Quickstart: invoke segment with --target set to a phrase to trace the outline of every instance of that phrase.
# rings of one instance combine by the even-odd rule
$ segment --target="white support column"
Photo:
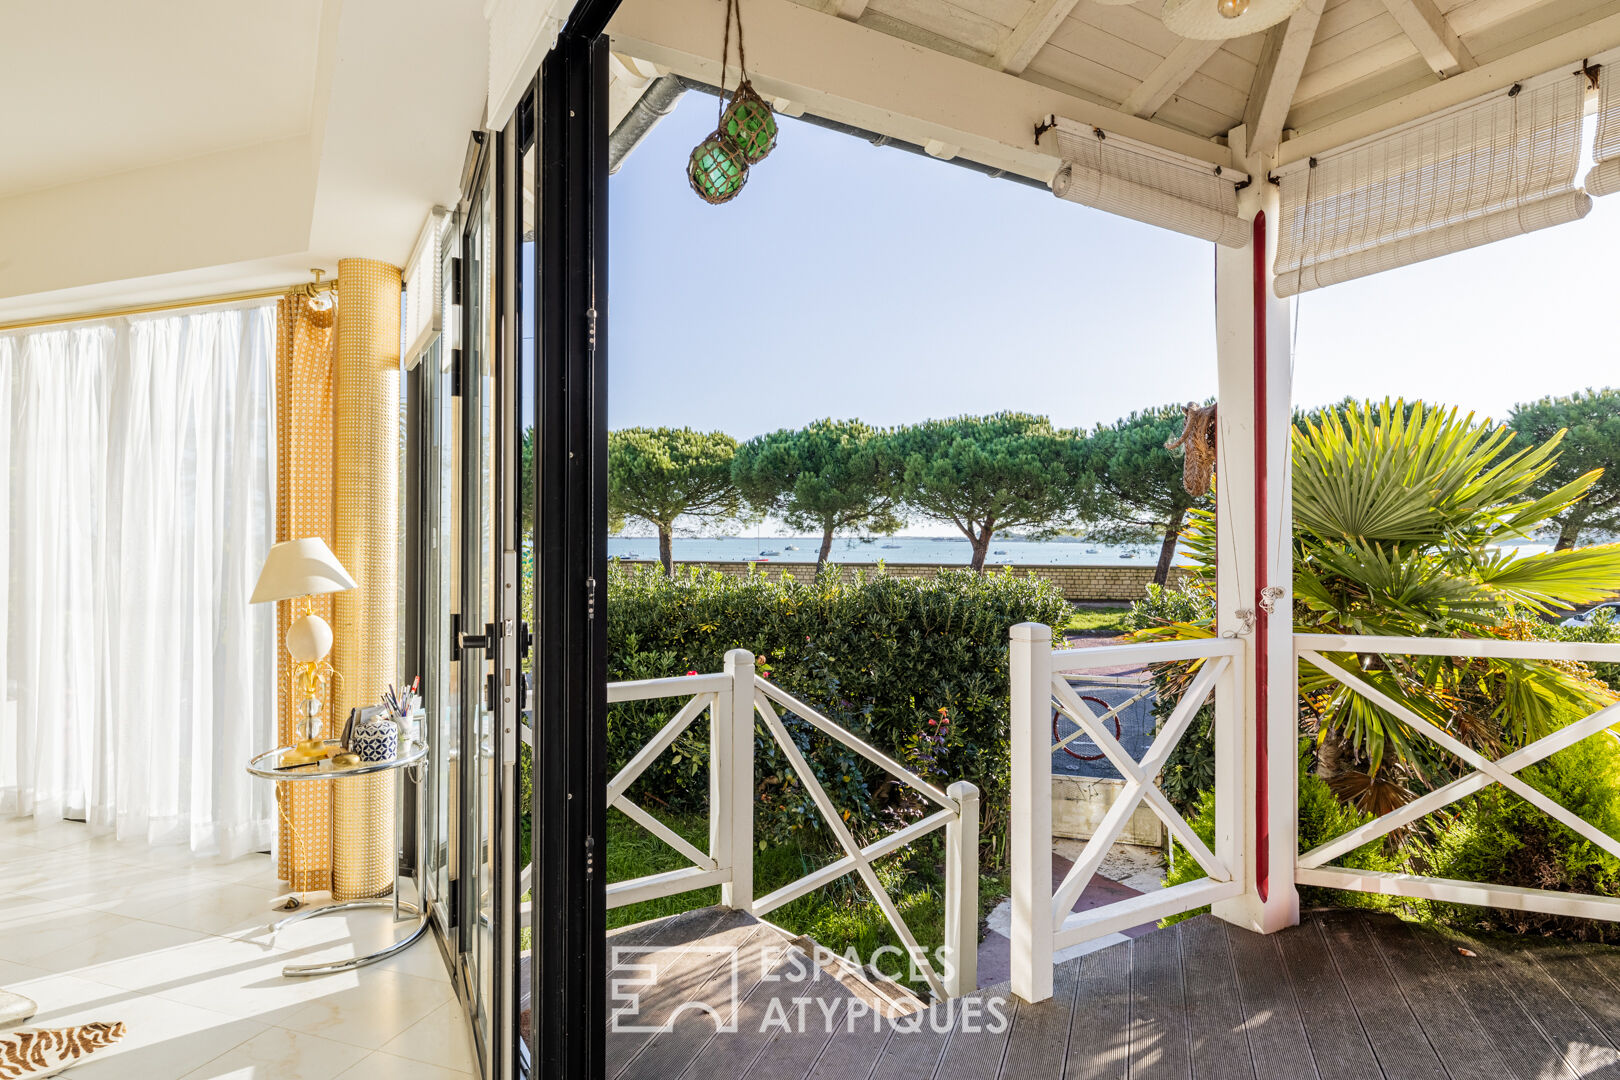
[[[1020,623],[1010,628],[1011,852],[1011,990],[1025,1002],[1038,1002],[1052,997],[1054,919],[1052,910],[1051,629],[1039,623]]]
[[[946,992],[951,999],[977,990],[977,968],[979,892],[980,791],[972,782],[958,781],[949,786],[947,793],[960,807],[960,816],[946,825],[946,859],[944,933]]]
[[[719,693],[711,714],[711,854],[720,866],[730,869],[730,877],[721,887],[720,905],[749,913],[753,909],[754,714],[755,658],[751,652],[737,648],[726,653],[723,669],[731,684]]]
[[[1240,816],[1244,895],[1214,905],[1216,916],[1253,930],[1268,933],[1299,922],[1294,877],[1297,841],[1297,672],[1293,654],[1291,520],[1292,333],[1290,305],[1274,296],[1272,267],[1279,215],[1278,188],[1266,181],[1273,158],[1247,154],[1245,131],[1240,127],[1229,134],[1234,161],[1255,179],[1240,195],[1240,212],[1246,216],[1263,215],[1248,249],[1216,248],[1216,325],[1218,369],[1218,631],[1243,637],[1247,644],[1239,677],[1217,694],[1218,721],[1241,717],[1241,769],[1216,791],[1241,792]],[[1219,748],[1239,748],[1237,732],[1217,736]]]

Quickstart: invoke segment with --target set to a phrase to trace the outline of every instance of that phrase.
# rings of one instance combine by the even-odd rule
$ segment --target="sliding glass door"
[[[447,245],[445,332],[413,384],[416,436],[422,443],[420,648],[432,759],[425,827],[427,889],[435,926],[468,1016],[483,1078],[595,1076],[602,1063],[604,899],[600,850],[604,809],[606,498],[605,332],[606,44],[600,26],[613,4],[600,6],[592,32],[567,32],[504,132],[478,134]]]
[[[508,155],[490,135],[479,133],[463,197],[445,241],[445,331],[412,374],[412,431],[421,448],[416,478],[422,508],[413,534],[419,553],[418,641],[412,654],[421,657],[430,757],[424,821],[425,885],[432,918],[468,1019],[482,1077],[501,1080],[511,1077],[517,1060],[516,953],[517,874],[501,871],[514,864],[517,852],[518,609],[517,502],[518,440],[514,410],[516,341],[507,339],[511,248],[502,235],[518,211],[502,206],[513,186],[501,179]]]
[[[498,648],[494,596],[497,563],[495,545],[494,369],[494,170],[486,167],[470,198],[462,238],[462,332],[459,365],[462,429],[461,480],[462,493],[459,628],[460,796],[457,808],[462,836],[460,912],[464,912],[457,939],[459,975],[478,1050],[489,1076],[492,987],[495,960],[493,945],[493,849],[496,743],[493,729],[490,675]]]

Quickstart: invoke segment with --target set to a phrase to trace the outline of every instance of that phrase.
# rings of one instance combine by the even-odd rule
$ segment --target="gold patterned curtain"
[[[337,304],[318,307],[308,296],[293,293],[279,301],[276,346],[277,542],[314,536],[333,542],[333,371]],[[298,891],[325,891],[331,887],[330,844],[330,796],[325,782],[278,783],[279,828],[278,875]],[[281,643],[301,601],[289,600],[277,603],[278,745],[295,743],[295,711],[299,699],[292,685],[291,658]],[[332,595],[313,597],[314,612],[329,622],[333,619]],[[327,692],[321,730],[330,737],[333,693]]]
[[[352,707],[376,705],[385,689],[396,681],[399,643],[397,558],[399,539],[398,479],[399,457],[401,270],[387,263],[351,257],[338,262],[338,307],[342,314],[337,325],[332,383],[334,525],[332,550],[357,581],[359,587],[334,595],[332,663],[342,678],[332,695],[340,717]],[[394,886],[397,771],[339,782],[333,794],[335,843],[331,893],[338,902],[387,895]]]

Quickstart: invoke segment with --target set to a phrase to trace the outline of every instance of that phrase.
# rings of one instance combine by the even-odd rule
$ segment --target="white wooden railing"
[[[1246,637],[1135,644],[1054,652],[1048,627],[1022,623],[1011,631],[1012,838],[1012,990],[1029,1002],[1051,996],[1054,953],[1117,931],[1214,903],[1217,914],[1239,921],[1254,868],[1245,846],[1254,831],[1257,793],[1242,696],[1253,643]],[[1518,772],[1584,739],[1620,730],[1620,704],[1611,705],[1495,760],[1468,746],[1444,727],[1426,720],[1364,678],[1361,656],[1384,655],[1620,663],[1620,645],[1609,644],[1337,635],[1295,635],[1292,660],[1308,665],[1379,708],[1468,767],[1468,773],[1284,863],[1292,878],[1284,882],[1274,855],[1269,875],[1272,892],[1298,884],[1620,922],[1620,898],[1341,867],[1334,860],[1496,783],[1589,841],[1620,859],[1620,838],[1607,834],[1519,778]],[[1051,755],[1054,750],[1054,707],[1096,743],[1127,783],[1066,877],[1056,888],[1051,887]],[[1070,680],[1096,669],[1154,665],[1174,661],[1200,661],[1182,697],[1139,762],[1132,757],[1079,694]],[[1146,803],[1206,874],[1194,881],[1079,913],[1071,910],[1136,807]],[[1211,693],[1216,700],[1215,844],[1205,845],[1157,788],[1155,778]],[[1268,818],[1278,829],[1298,811],[1290,801],[1269,807]]]
[[[1430,741],[1472,768],[1467,774],[1297,857],[1296,882],[1340,889],[1597,919],[1620,920],[1620,899],[1609,897],[1330,866],[1331,861],[1495,783],[1499,784],[1616,857],[1620,857],[1620,840],[1596,828],[1517,777],[1516,773],[1580,741],[1620,724],[1620,705],[1612,705],[1492,761],[1353,673],[1359,661],[1346,666],[1331,660],[1330,654],[1472,657],[1553,661],[1620,662],[1620,645],[1610,644],[1334,635],[1296,635],[1295,650],[1299,658],[1384,710],[1418,736]]]
[[[1011,628],[1011,747],[1012,775],[1011,882],[1012,893],[1011,970],[1013,993],[1029,1002],[1051,997],[1055,952],[1125,929],[1237,896],[1243,891],[1243,790],[1241,709],[1239,667],[1246,643],[1238,638],[1139,644],[1053,651],[1049,627],[1027,622]],[[1052,888],[1052,768],[1054,707],[1089,735],[1127,782],[1061,884]],[[1140,761],[1133,758],[1070,684],[1070,676],[1100,669],[1173,662],[1199,661],[1186,691]],[[1202,879],[1077,913],[1071,910],[1137,807],[1145,803],[1206,872]],[[1157,787],[1156,777],[1210,695],[1216,697],[1216,843],[1211,851]]]
[[[743,649],[727,653],[724,672],[609,684],[609,703],[672,698],[685,702],[608,784],[607,801],[684,857],[690,866],[608,885],[607,906],[613,908],[720,885],[722,905],[762,916],[851,872],[858,873],[937,998],[955,997],[977,987],[979,791],[973,784],[961,780],[942,790],[840,726],[809,705],[756,674],[753,655]],[[841,858],[761,897],[753,896],[755,715],[756,711],[845,853]],[[785,727],[778,706],[889,773],[939,808],[915,822],[866,846],[860,845]],[[644,770],[705,712],[710,716],[710,833],[707,851],[693,845],[629,798],[627,791]],[[943,971],[928,958],[872,867],[872,862],[941,827],[946,833],[945,941]]]

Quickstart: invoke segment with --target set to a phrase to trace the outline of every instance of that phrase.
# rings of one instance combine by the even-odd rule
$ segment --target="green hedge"
[[[1055,586],[1025,574],[947,570],[930,579],[904,579],[828,568],[809,584],[761,571],[742,578],[684,567],[673,578],[612,567],[608,584],[608,661],[610,681],[721,671],[726,651],[743,647],[757,655],[759,671],[842,726],[939,782],[968,780],[980,787],[987,859],[995,866],[1004,858],[1009,786],[1008,703],[1008,629],[1023,620],[1060,625],[1070,609]],[[917,813],[916,800],[872,767],[796,720],[784,718],[834,800],[859,832],[887,828],[888,819]],[[672,810],[688,812],[706,806],[707,731],[692,731],[661,756],[636,787]],[[760,732],[756,776],[760,791],[759,830],[765,835],[814,827],[815,813],[776,748]],[[668,701],[614,707],[609,718],[609,773],[617,771],[671,712]]]

